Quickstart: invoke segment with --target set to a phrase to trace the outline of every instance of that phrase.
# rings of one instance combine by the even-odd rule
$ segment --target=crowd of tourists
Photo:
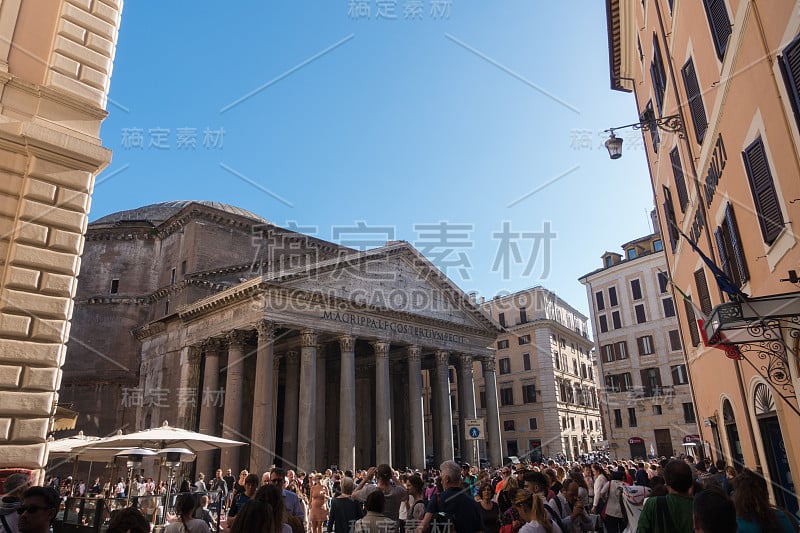
[[[446,460],[438,469],[396,471],[386,464],[355,472],[331,470],[307,473],[273,467],[262,475],[241,471],[238,478],[219,469],[211,480],[199,473],[194,483],[184,480],[165,529],[166,533],[471,533],[575,533],[579,532],[638,533],[706,532],[711,533],[790,533],[800,531],[795,515],[770,503],[767,482],[762,476],[747,469],[739,471],[720,462],[693,461],[688,458],[645,462],[598,460],[588,463],[549,460],[538,464],[521,464],[486,470]],[[0,533],[48,533],[63,503],[64,483],[58,482],[51,486],[32,486],[25,474],[13,474],[5,480],[3,497],[0,501]],[[112,512],[107,533],[150,533],[152,518],[135,506]],[[144,496],[161,492],[150,480],[135,477],[119,491]],[[66,491],[72,494],[92,494],[100,480],[88,488],[71,482]],[[108,487],[109,494],[117,495],[116,487]]]

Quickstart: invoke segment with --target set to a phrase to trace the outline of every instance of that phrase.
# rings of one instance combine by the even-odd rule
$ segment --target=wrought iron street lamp
[[[614,131],[629,128],[646,131],[650,131],[656,128],[671,133],[677,133],[683,137],[685,133],[683,122],[679,114],[647,119],[640,122],[612,128],[604,131],[611,134],[605,144],[611,159],[619,159],[622,155],[622,151],[623,139],[615,136]]]

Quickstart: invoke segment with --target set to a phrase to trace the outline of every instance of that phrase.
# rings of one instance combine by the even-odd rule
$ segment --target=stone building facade
[[[603,255],[603,267],[579,279],[586,287],[596,339],[596,350],[600,377],[604,384],[601,408],[605,411],[606,433],[611,455],[622,458],[645,458],[650,455],[670,457],[688,450],[694,455],[703,453],[671,286],[668,282],[666,263],[660,234],[655,233],[622,245],[624,256],[609,251]]]
[[[592,353],[593,344],[588,335],[588,319],[552,292],[542,287],[535,287],[484,302],[481,307],[506,330],[496,340],[497,385],[504,452],[506,456],[522,456],[537,459],[562,454],[571,460],[595,450],[603,439],[597,392],[597,374]],[[493,388],[478,380],[480,407],[485,407],[484,396],[492,393]]]
[[[102,147],[99,137],[100,126],[107,113],[105,109],[122,6],[122,0],[11,0],[0,3],[0,209],[0,449],[0,466],[27,467],[40,472],[47,460],[46,440],[56,409],[76,283],[93,185],[96,175],[110,163],[110,151]]]
[[[689,298],[677,307],[703,444],[717,457],[764,473],[774,502],[796,514],[800,509],[795,481],[800,471],[800,454],[798,338],[799,294],[796,274],[800,253],[793,220],[800,212],[800,71],[797,59],[800,52],[800,2],[789,0],[772,2],[732,0],[686,2],[667,0],[608,0],[607,7],[611,88],[632,93],[632,103],[643,120],[669,120],[674,127],[651,128],[643,136],[647,160],[671,278]],[[715,281],[713,272],[689,242],[688,237],[746,296],[748,307],[780,298],[784,303],[759,308],[758,315],[747,320],[756,327],[733,348],[727,348],[714,338],[713,309],[740,309]],[[708,332],[701,329],[698,320],[711,327]],[[734,319],[740,310],[726,316]]]
[[[426,454],[424,411],[433,411],[427,449],[440,461],[454,456],[453,416],[449,396],[450,366],[459,373],[465,414],[475,418],[473,367],[478,364],[487,384],[489,457],[497,465],[501,459],[492,345],[500,329],[446,277],[406,242],[394,242],[363,253],[282,229],[257,216],[229,206],[207,202],[170,202],[110,215],[90,225],[85,256],[86,268],[82,271],[76,307],[75,334],[63,391],[81,413],[80,428],[111,432],[122,424],[131,430],[157,426],[162,422],[249,442],[249,447],[224,450],[220,457],[200,453],[197,469],[206,473],[217,463],[226,468],[262,471],[274,461],[307,470],[336,464],[345,469],[379,463],[424,467]],[[433,385],[430,405],[423,406],[422,378]],[[460,449],[469,450],[471,443],[459,442]]]

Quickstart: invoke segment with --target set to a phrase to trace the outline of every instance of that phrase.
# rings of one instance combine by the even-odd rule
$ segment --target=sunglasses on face
[[[280,478],[275,478],[277,479],[272,479],[269,481],[273,484],[283,484],[284,480]]]

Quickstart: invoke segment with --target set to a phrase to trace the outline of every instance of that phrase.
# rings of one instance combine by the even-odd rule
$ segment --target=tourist
[[[592,468],[594,475],[593,500],[591,510],[591,514],[600,514],[605,503],[606,490],[606,486],[609,482],[607,473],[600,463],[593,463]]]
[[[611,477],[606,494],[606,498],[605,516],[603,520],[606,533],[622,533],[627,526],[626,513],[622,500],[623,488],[625,485],[623,480],[624,476],[622,471],[618,469],[611,472]]]
[[[34,486],[26,489],[22,495],[22,503],[16,510],[18,514],[18,522],[17,526],[20,533],[49,533],[60,504],[60,495],[53,489],[48,487]]]
[[[736,511],[733,503],[721,488],[715,487],[700,492],[694,497],[693,505],[694,532],[699,533],[737,533],[737,525]],[[743,529],[739,526],[738,531],[742,532],[755,531],[764,531],[760,529]],[[782,530],[778,529],[769,531],[779,532]],[[794,528],[785,531],[794,531]]]
[[[407,514],[407,520],[414,524],[414,528],[423,519],[427,502],[424,497],[424,483],[422,479],[418,474],[410,475],[405,486],[409,494],[409,500],[412,501]]]
[[[4,485],[5,492],[0,500],[0,532],[5,533],[18,533],[17,525],[19,516],[16,511],[22,505],[22,495],[30,486],[30,480],[28,475],[23,473],[15,473],[6,478]]]
[[[175,510],[177,514],[177,521],[170,524],[165,528],[164,533],[210,533],[210,527],[206,522],[200,519],[193,518],[194,511],[197,507],[195,497],[192,493],[182,493],[178,495],[175,504]]]
[[[761,476],[745,468],[734,480],[733,503],[735,507],[736,519],[740,532],[745,533],[792,533],[796,530],[789,516],[782,510],[770,505],[766,479]]]
[[[585,509],[582,502],[578,496],[578,485],[572,478],[566,478],[562,487],[562,491],[554,498],[549,501],[548,505],[553,511],[557,512],[561,522],[560,527],[564,533],[576,533],[594,530],[593,525],[588,513]]]
[[[365,505],[366,515],[355,522],[354,533],[397,533],[397,525],[396,521],[389,518],[385,515],[385,497],[383,491],[379,490],[374,490],[367,496]]]
[[[383,508],[384,515],[397,523],[399,519],[399,509],[402,502],[408,498],[407,490],[397,482],[392,469],[388,464],[382,464],[377,467],[371,467],[353,494],[353,498],[364,503],[371,492],[381,491],[386,499]],[[373,478],[373,475],[377,480],[377,485],[367,484],[366,481]],[[461,485],[460,468],[459,470],[458,484]]]
[[[245,481],[249,474],[248,470],[242,470],[239,475],[239,478],[236,482],[233,487],[233,493],[231,499],[237,494],[245,492]]]
[[[329,493],[327,488],[322,482],[323,474],[315,474],[310,491],[310,502],[309,519],[311,526],[310,533],[322,533],[323,524],[327,518],[328,512],[327,502]]]
[[[561,529],[550,519],[545,510],[543,499],[524,489],[516,491],[514,505],[524,523],[520,529],[520,533],[562,533]]]
[[[202,520],[207,523],[212,531],[214,530],[214,523],[215,521],[208,507],[209,503],[209,497],[205,494],[199,497],[199,504],[194,512],[193,517]]]
[[[636,533],[689,533],[693,531],[693,518],[692,499],[690,492],[693,483],[692,472],[688,464],[679,460],[669,461],[664,469],[665,481],[668,492],[666,496],[651,497],[646,500],[639,519]]]
[[[255,494],[259,486],[259,477],[255,474],[249,474],[245,479],[245,488],[244,492],[237,493],[234,498],[228,513],[227,523],[229,528],[231,527],[238,513],[243,507]]]
[[[203,473],[198,473],[196,482],[193,487],[193,492],[198,492],[202,493],[207,492],[207,488],[204,479],[205,477]]]
[[[513,505],[513,492],[517,490],[519,486],[517,478],[512,476],[508,478],[504,481],[502,491],[501,489],[497,495],[497,501],[500,513],[506,513]]]
[[[297,493],[287,489],[287,475],[283,469],[279,468],[273,468],[271,472],[263,474],[262,479],[277,486],[282,492],[284,505],[289,516],[294,516],[300,519],[304,528],[306,524],[306,515],[304,503],[300,496]]]
[[[106,533],[150,533],[150,524],[139,509],[132,507],[125,507],[127,508],[118,509],[112,512]]]
[[[440,467],[441,475],[441,481],[444,491],[437,495],[429,501],[423,521],[416,529],[416,533],[427,533],[434,516],[441,512],[453,517],[455,529],[458,533],[471,533],[482,531],[482,524],[479,506],[472,497],[468,496],[462,492],[460,467],[453,460],[443,462]]]
[[[498,533],[500,525],[499,519],[500,509],[498,503],[493,500],[493,491],[489,483],[485,483],[479,487],[478,492],[481,517],[484,533]]]
[[[350,533],[354,523],[363,516],[361,503],[353,499],[352,495],[354,488],[354,483],[352,478],[346,477],[341,480],[341,494],[332,500],[327,524],[327,533]]]
[[[255,495],[243,507],[230,531],[234,533],[291,533],[291,528],[283,522],[283,515],[282,496],[278,487],[266,485],[259,488]]]

